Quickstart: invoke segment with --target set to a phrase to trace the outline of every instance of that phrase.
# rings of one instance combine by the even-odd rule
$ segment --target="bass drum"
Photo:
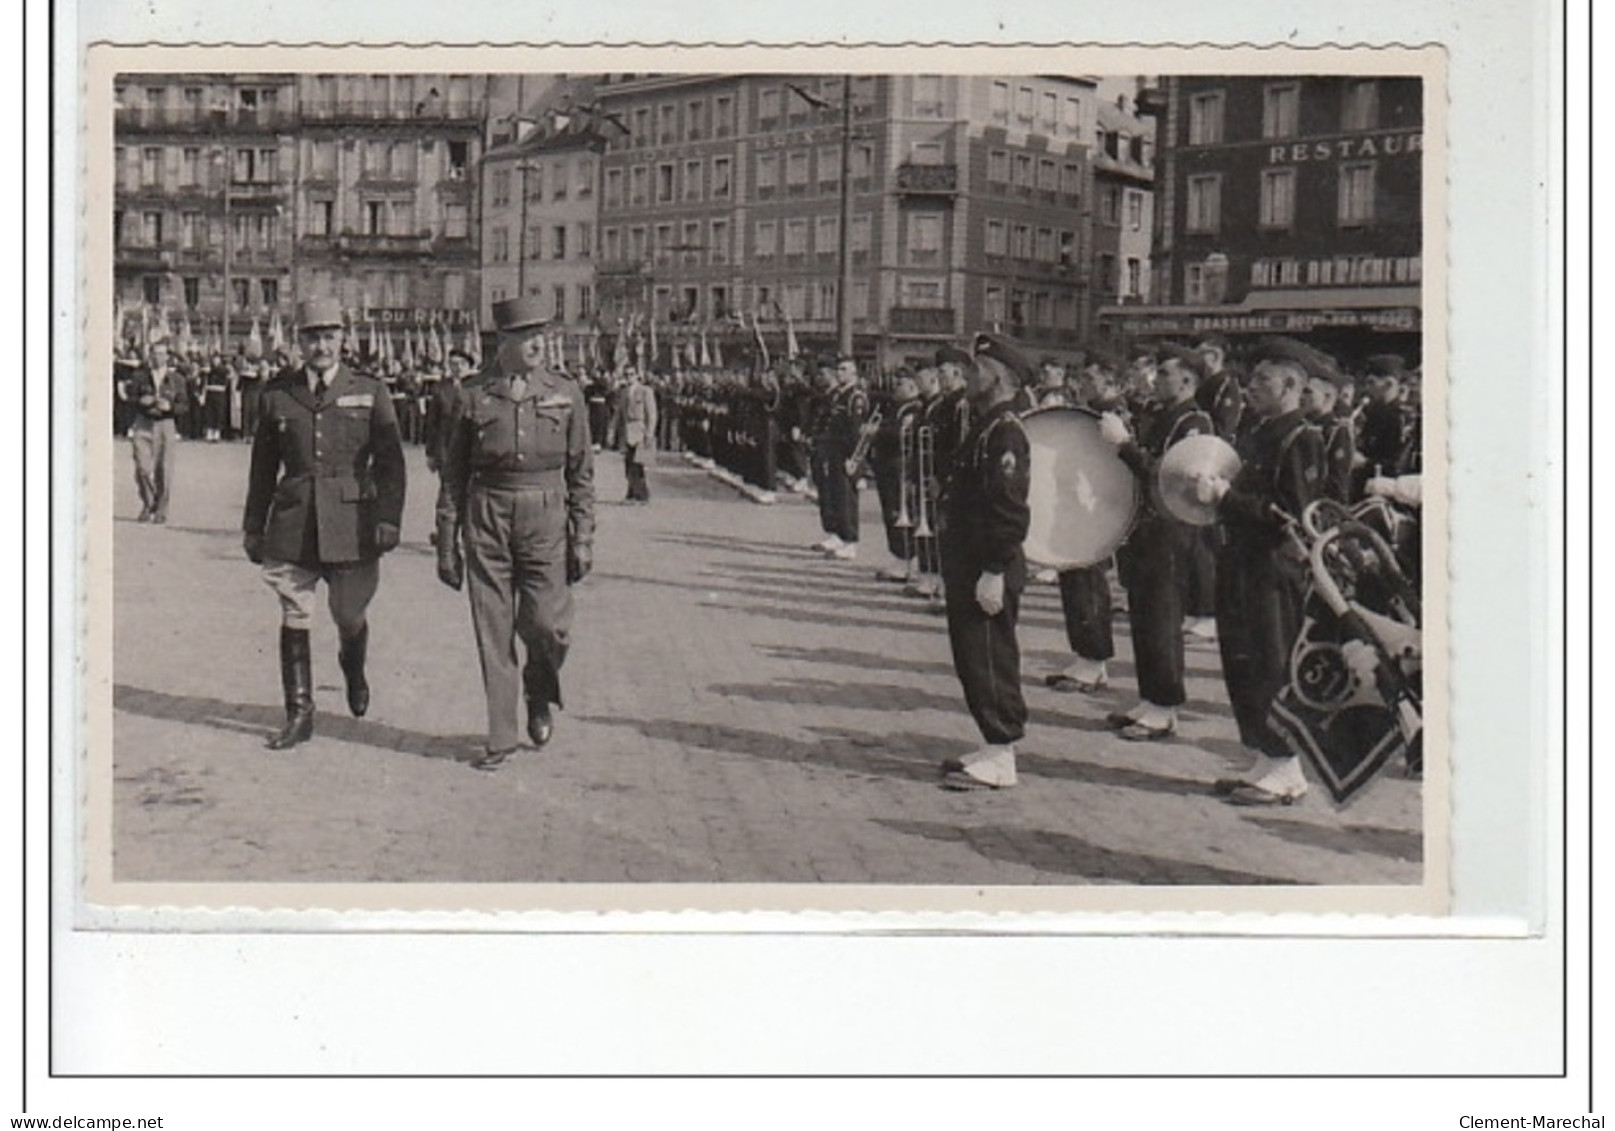
[[[1028,560],[1041,566],[1064,569],[1088,566],[1107,560],[1122,543],[1133,524],[1139,504],[1139,486],[1135,475],[1099,433],[1099,417],[1085,408],[1053,407],[1031,412],[1022,419],[1030,442],[1030,526],[1024,549]]]

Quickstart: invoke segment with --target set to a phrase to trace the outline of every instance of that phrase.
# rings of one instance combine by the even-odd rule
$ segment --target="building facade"
[[[1393,349],[1416,359],[1421,324],[1423,91],[1419,78],[1351,76],[1245,77],[1172,77],[1149,92],[1148,105],[1160,122],[1158,232],[1155,266],[1156,303],[1146,307],[1106,307],[1100,322],[1116,336],[1301,333],[1347,359]]]
[[[299,110],[298,173],[294,197],[296,240],[295,287],[298,297],[337,297],[360,318],[411,321],[445,318],[463,324],[479,303],[478,173],[486,121],[486,77],[467,75],[359,75],[311,74],[297,76]]]
[[[118,77],[115,86],[115,116],[113,246],[115,293],[123,309],[145,307],[185,318],[199,338],[211,326],[223,335],[226,318],[233,335],[246,334],[254,317],[265,323],[288,303],[293,289],[292,186],[295,167],[296,89],[291,75],[166,74]]]
[[[1097,139],[1091,153],[1092,192],[1089,213],[1091,294],[1096,307],[1147,304],[1151,293],[1154,220],[1154,121],[1137,116],[1126,93],[1098,104]]]
[[[602,321],[607,327],[653,316],[677,337],[683,327],[738,325],[739,317],[758,317],[771,334],[790,327],[805,350],[834,349],[840,278],[842,161],[852,202],[847,244],[850,267],[849,303],[855,353],[883,368],[931,353],[938,344],[992,324],[1043,347],[1074,347],[1081,339],[1089,307],[1081,236],[1088,153],[1096,120],[1094,81],[1082,78],[913,75],[685,75],[629,77],[601,83],[596,99],[625,128],[611,133],[602,160],[598,289]],[[843,109],[850,95],[850,128],[844,138]]]

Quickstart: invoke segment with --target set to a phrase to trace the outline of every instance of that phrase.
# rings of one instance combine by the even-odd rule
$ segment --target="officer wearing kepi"
[[[405,463],[397,419],[383,383],[353,373],[340,363],[344,334],[341,304],[335,300],[309,300],[298,305],[297,317],[304,367],[285,371],[263,389],[252,451],[248,492],[243,515],[244,549],[250,560],[263,566],[264,579],[279,597],[282,613],[280,658],[287,724],[267,745],[282,750],[312,737],[314,709],[309,628],[318,582],[327,583],[329,607],[340,637],[339,659],[351,713],[363,717],[371,700],[365,665],[369,634],[366,610],[379,584],[379,557],[398,546],[406,483]]]
[[[496,363],[479,381],[465,385],[446,437],[437,510],[438,576],[457,591],[467,579],[487,702],[489,740],[475,768],[494,771],[518,748],[518,696],[526,696],[528,737],[537,748],[549,743],[553,729],[551,707],[562,705],[559,673],[567,653],[574,609],[570,586],[585,577],[592,566],[594,523],[593,457],[586,401],[577,384],[546,365],[545,319],[537,298],[524,296],[493,304],[499,339]],[[517,639],[525,646],[525,664],[518,664]]]

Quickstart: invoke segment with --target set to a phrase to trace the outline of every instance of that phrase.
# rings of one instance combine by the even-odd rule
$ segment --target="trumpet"
[[[857,476],[859,468],[863,465],[882,421],[882,410],[877,406],[866,421],[862,424],[853,453],[844,462],[845,472],[850,477]]]

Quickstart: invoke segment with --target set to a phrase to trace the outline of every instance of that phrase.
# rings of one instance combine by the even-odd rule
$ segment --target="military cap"
[[[544,315],[541,301],[538,296],[520,296],[494,303],[492,311],[496,329],[502,332],[513,332],[543,326],[549,319]]]
[[[973,358],[969,353],[952,345],[946,345],[941,347],[936,351],[935,360],[938,367],[951,363],[967,368],[973,365]]]
[[[1214,332],[1198,336],[1195,340],[1196,348],[1211,348],[1216,349],[1226,354],[1229,349],[1229,341],[1225,335]]]
[[[1159,348],[1158,355],[1159,362],[1177,361],[1192,372],[1198,380],[1204,380],[1207,375],[1205,358],[1198,350],[1173,343],[1166,343]]]
[[[318,329],[335,328],[343,328],[345,324],[340,300],[332,298],[315,298],[301,301],[297,306],[295,320],[301,332]]]
[[[1024,381],[1035,371],[1031,360],[1020,345],[1005,335],[985,332],[977,334],[973,341],[973,352],[976,358],[990,358],[1002,364],[1020,381]]]
[[[1378,377],[1388,377],[1404,380],[1407,376],[1406,362],[1399,356],[1391,354],[1383,354],[1369,357],[1366,362],[1366,371],[1369,376]]]
[[[1119,374],[1124,366],[1123,360],[1113,352],[1098,346],[1085,348],[1083,368],[1096,367],[1107,371],[1113,374]]]
[[[471,353],[462,347],[455,347],[448,350],[446,356],[449,360],[458,357],[471,364],[475,365],[475,359]]]
[[[1306,379],[1325,377],[1333,367],[1322,354],[1296,339],[1285,337],[1268,337],[1258,343],[1251,359],[1252,366],[1265,362],[1287,362],[1301,369]]]
[[[1130,345],[1126,351],[1125,356],[1129,362],[1140,358],[1146,358],[1153,362],[1158,360],[1157,348],[1152,345],[1140,342]]]

